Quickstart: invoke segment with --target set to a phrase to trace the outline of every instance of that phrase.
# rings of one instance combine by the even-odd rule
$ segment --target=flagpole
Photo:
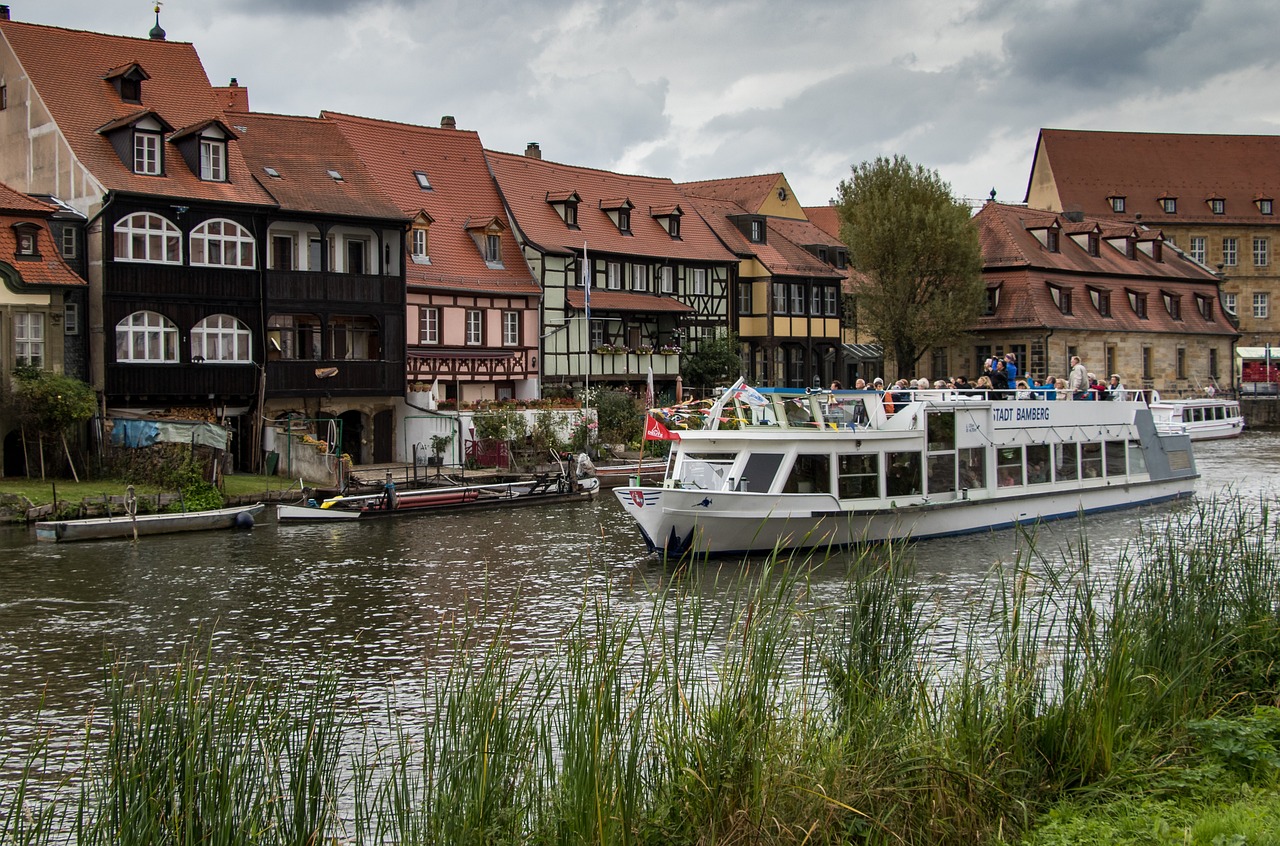
[[[585,355],[584,398],[584,420],[589,409],[591,362],[591,325],[590,300],[593,277],[588,256],[587,243],[584,239],[582,278],[584,289],[585,338],[584,345]]]

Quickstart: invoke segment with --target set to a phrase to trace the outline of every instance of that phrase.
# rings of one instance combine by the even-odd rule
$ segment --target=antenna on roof
[[[149,35],[151,39],[161,41],[166,40],[166,31],[160,26],[159,17],[160,10],[164,0],[156,0],[154,5],[155,19],[155,25],[150,31]]]

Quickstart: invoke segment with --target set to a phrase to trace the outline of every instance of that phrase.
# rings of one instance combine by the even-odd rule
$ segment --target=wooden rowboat
[[[37,522],[35,526],[37,541],[60,542],[129,538],[169,533],[253,527],[254,518],[266,508],[262,502],[251,505],[196,512],[151,514],[137,516],[127,515],[112,517]]]

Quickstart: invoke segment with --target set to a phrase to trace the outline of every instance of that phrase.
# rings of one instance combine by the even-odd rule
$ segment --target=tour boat
[[[1144,399],[1097,402],[1021,400],[947,391],[918,391],[889,406],[880,392],[754,389],[739,383],[724,393],[707,417],[706,428],[645,435],[677,438],[662,483],[654,486],[633,485],[614,489],[625,512],[635,520],[649,549],[669,554],[726,554],[839,546],[904,537],[923,538],[960,534],[1186,497],[1192,493],[1197,474],[1190,438],[1184,433],[1160,434]]]
[[[1244,431],[1244,421],[1238,401],[1230,399],[1210,398],[1185,399],[1153,401],[1150,406],[1158,431],[1168,434],[1185,432],[1192,440],[1203,440],[1236,437]]]

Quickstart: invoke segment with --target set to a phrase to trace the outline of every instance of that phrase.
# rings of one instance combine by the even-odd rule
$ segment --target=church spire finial
[[[162,4],[162,0],[157,0],[154,6],[155,18],[155,25],[150,31],[149,35],[152,40],[166,40],[166,31],[160,26],[159,17],[160,9]]]

